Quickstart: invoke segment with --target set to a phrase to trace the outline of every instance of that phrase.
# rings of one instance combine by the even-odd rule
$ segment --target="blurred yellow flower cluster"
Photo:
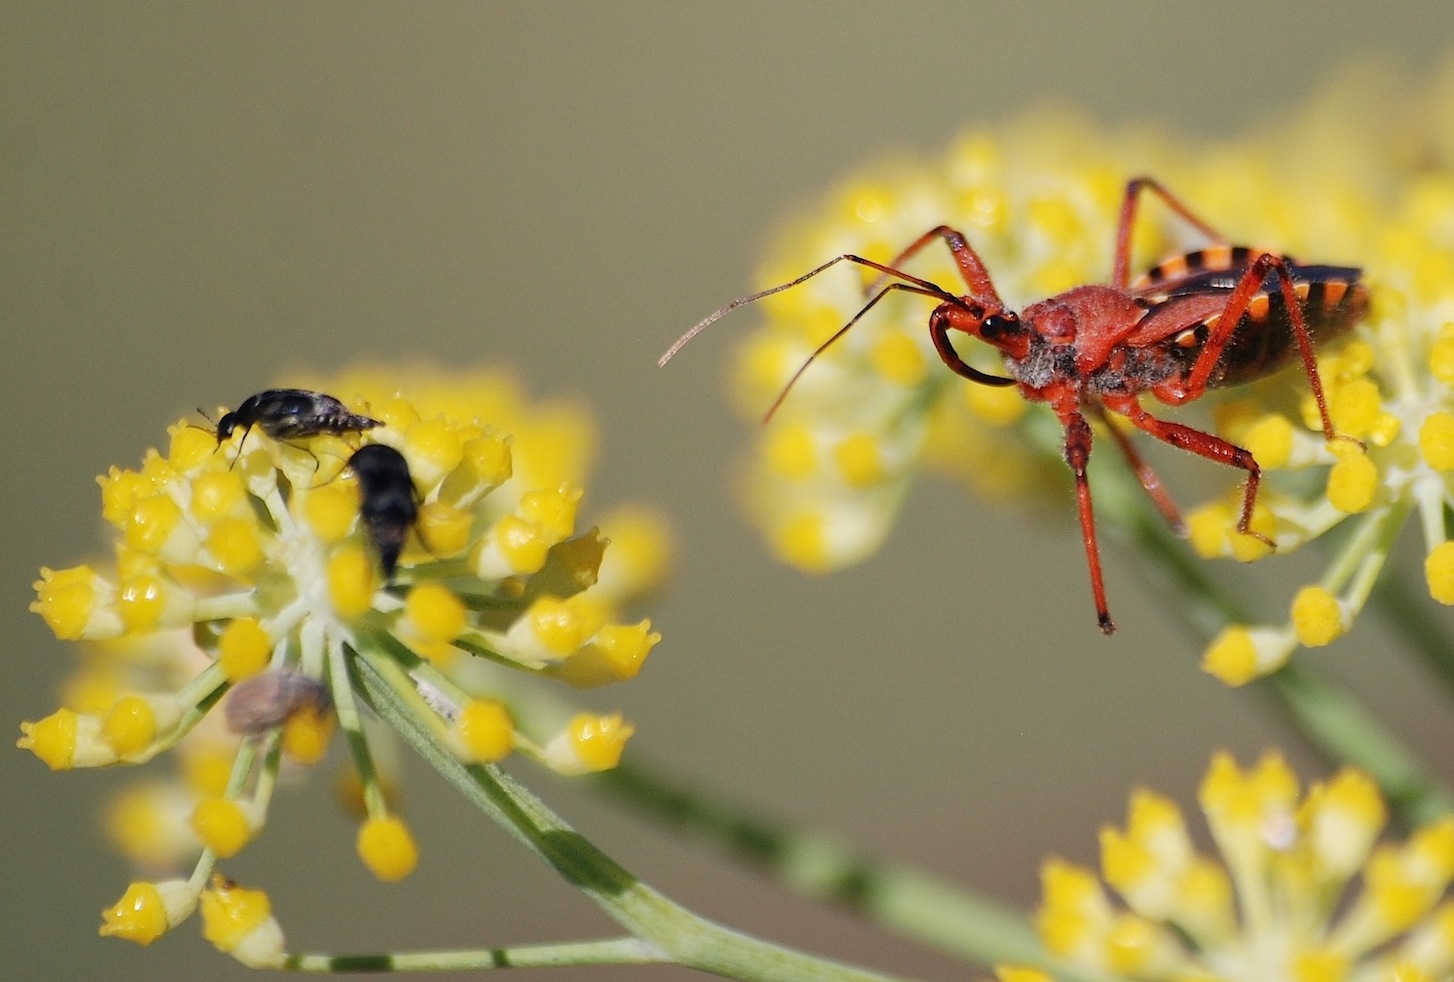
[[[261,832],[281,770],[305,768],[323,759],[335,727],[345,728],[354,765],[351,795],[364,815],[355,849],[382,881],[398,880],[414,870],[418,848],[391,804],[395,799],[376,728],[362,726],[366,699],[355,678],[368,667],[464,762],[489,764],[519,752],[564,775],[614,768],[633,727],[615,712],[554,719],[523,717],[512,705],[513,671],[589,687],[633,678],[660,637],[646,620],[621,621],[623,608],[657,585],[670,548],[663,522],[647,509],[623,508],[583,531],[576,520],[595,439],[590,417],[567,403],[532,405],[511,377],[499,371],[447,374],[391,370],[354,372],[326,383],[359,416],[335,431],[269,439],[267,414],[226,417],[219,433],[184,420],[172,427],[166,452],[149,451],[138,470],[114,469],[100,478],[103,516],[117,531],[114,564],[42,571],[33,608],[61,639],[90,642],[55,714],[23,725],[20,743],[54,769],[140,763],[174,748],[180,774],[131,787],[109,809],[107,826],[119,847],[148,872],[163,873],[195,859],[190,878],[137,883],[106,915],[102,931],[147,944],[201,905],[209,938],[220,931],[238,958],[265,965],[281,953],[281,933],[267,926],[266,896],[211,877],[217,861],[235,855]],[[380,454],[398,470],[371,477],[363,461]],[[247,929],[220,927],[242,911]]]

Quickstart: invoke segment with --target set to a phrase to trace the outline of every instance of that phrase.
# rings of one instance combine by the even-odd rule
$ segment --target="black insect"
[[[306,708],[325,709],[331,704],[330,694],[324,683],[295,668],[281,668],[256,675],[237,683],[230,689],[224,704],[224,714],[227,725],[233,732],[244,735],[257,735],[282,725],[291,717]]]
[[[405,458],[396,450],[384,444],[368,444],[354,453],[348,463],[359,484],[362,497],[360,514],[377,551],[386,579],[391,579],[404,543],[418,516],[418,497]]]
[[[301,439],[326,433],[333,434],[362,431],[381,425],[381,421],[350,412],[338,399],[322,393],[299,389],[274,389],[261,392],[247,398],[237,409],[222,416],[215,427],[219,445],[240,427],[244,432],[244,443],[247,434],[255,426],[275,440]]]

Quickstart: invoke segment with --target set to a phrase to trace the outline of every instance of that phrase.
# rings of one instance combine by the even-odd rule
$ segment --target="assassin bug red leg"
[[[922,234],[887,265],[850,254],[840,255],[794,280],[729,303],[695,325],[660,358],[661,365],[704,328],[737,307],[794,287],[844,261],[864,266],[881,274],[868,290],[869,299],[843,327],[815,350],[789,381],[768,412],[770,417],[808,366],[892,290],[932,297],[938,303],[927,319],[931,340],[942,361],[955,373],[983,385],[1015,385],[1026,400],[1048,403],[1064,430],[1064,457],[1074,476],[1079,517],[1099,626],[1108,634],[1114,631],[1105,594],[1087,469],[1093,434],[1085,414],[1104,419],[1107,411],[1121,415],[1136,428],[1165,443],[1247,472],[1237,532],[1273,544],[1251,527],[1262,468],[1250,452],[1212,434],[1153,416],[1139,402],[1144,392],[1171,406],[1193,401],[1210,389],[1260,379],[1299,359],[1317,405],[1325,439],[1336,438],[1314,356],[1314,345],[1349,330],[1365,312],[1369,296],[1358,268],[1306,265],[1270,251],[1234,246],[1158,182],[1140,176],[1128,182],[1119,212],[1110,285],[1082,285],[1015,312],[1004,305],[984,264],[962,233],[942,225]],[[1134,283],[1130,282],[1130,246],[1142,190],[1156,194],[1172,212],[1211,241],[1209,247],[1165,260]],[[969,291],[961,296],[903,271],[902,265],[937,240],[948,248]],[[1179,513],[1158,479],[1121,431],[1109,429],[1147,494],[1175,531],[1185,532]],[[1008,378],[989,374],[967,364],[950,342],[950,331],[961,331],[999,350]]]

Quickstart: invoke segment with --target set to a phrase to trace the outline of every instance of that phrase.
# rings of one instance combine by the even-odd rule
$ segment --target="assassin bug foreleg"
[[[1247,472],[1237,532],[1272,543],[1251,527],[1262,470],[1250,452],[1210,433],[1152,416],[1138,399],[1145,391],[1171,406],[1196,400],[1209,388],[1240,384],[1271,374],[1298,357],[1309,381],[1326,440],[1336,439],[1315,361],[1314,344],[1350,329],[1366,309],[1368,296],[1358,268],[1306,265],[1269,251],[1234,246],[1156,181],[1142,176],[1127,183],[1117,226],[1111,284],[1080,286],[1026,307],[1021,315],[1005,307],[980,257],[959,231],[943,225],[924,233],[887,265],[852,254],[839,255],[795,280],[729,303],[695,325],[659,359],[663,365],[693,336],[735,308],[795,286],[844,261],[879,272],[863,307],[803,363],[769,410],[769,418],[808,365],[892,291],[905,291],[937,300],[927,325],[938,356],[953,372],[982,385],[1015,385],[1026,400],[1049,403],[1064,430],[1064,456],[1074,475],[1079,516],[1099,625],[1107,635],[1114,630],[1106,600],[1086,467],[1093,444],[1087,412],[1100,420],[1113,411],[1158,440]],[[1168,259],[1131,284],[1129,277],[1132,232],[1141,190],[1153,191],[1172,211],[1213,242],[1210,247]],[[970,292],[959,296],[902,270],[901,265],[938,239],[948,247]],[[1157,508],[1177,531],[1183,530],[1179,514],[1154,473],[1123,434],[1111,427],[1112,435]],[[950,331],[962,331],[999,349],[1008,377],[990,375],[966,363],[950,342]]]

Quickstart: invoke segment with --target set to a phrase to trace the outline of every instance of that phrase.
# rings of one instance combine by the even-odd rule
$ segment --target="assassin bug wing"
[[[1215,329],[1229,297],[1261,251],[1238,247],[1219,247],[1170,258],[1151,270],[1131,289],[1138,302],[1149,305],[1148,313],[1124,343],[1139,348],[1163,342],[1189,366]],[[1269,271],[1233,330],[1207,382],[1210,387],[1236,386],[1276,372],[1295,361],[1298,351],[1292,321],[1275,271]],[[1302,320],[1315,346],[1350,329],[1366,311],[1368,296],[1358,268],[1327,265],[1301,265],[1284,257]]]

